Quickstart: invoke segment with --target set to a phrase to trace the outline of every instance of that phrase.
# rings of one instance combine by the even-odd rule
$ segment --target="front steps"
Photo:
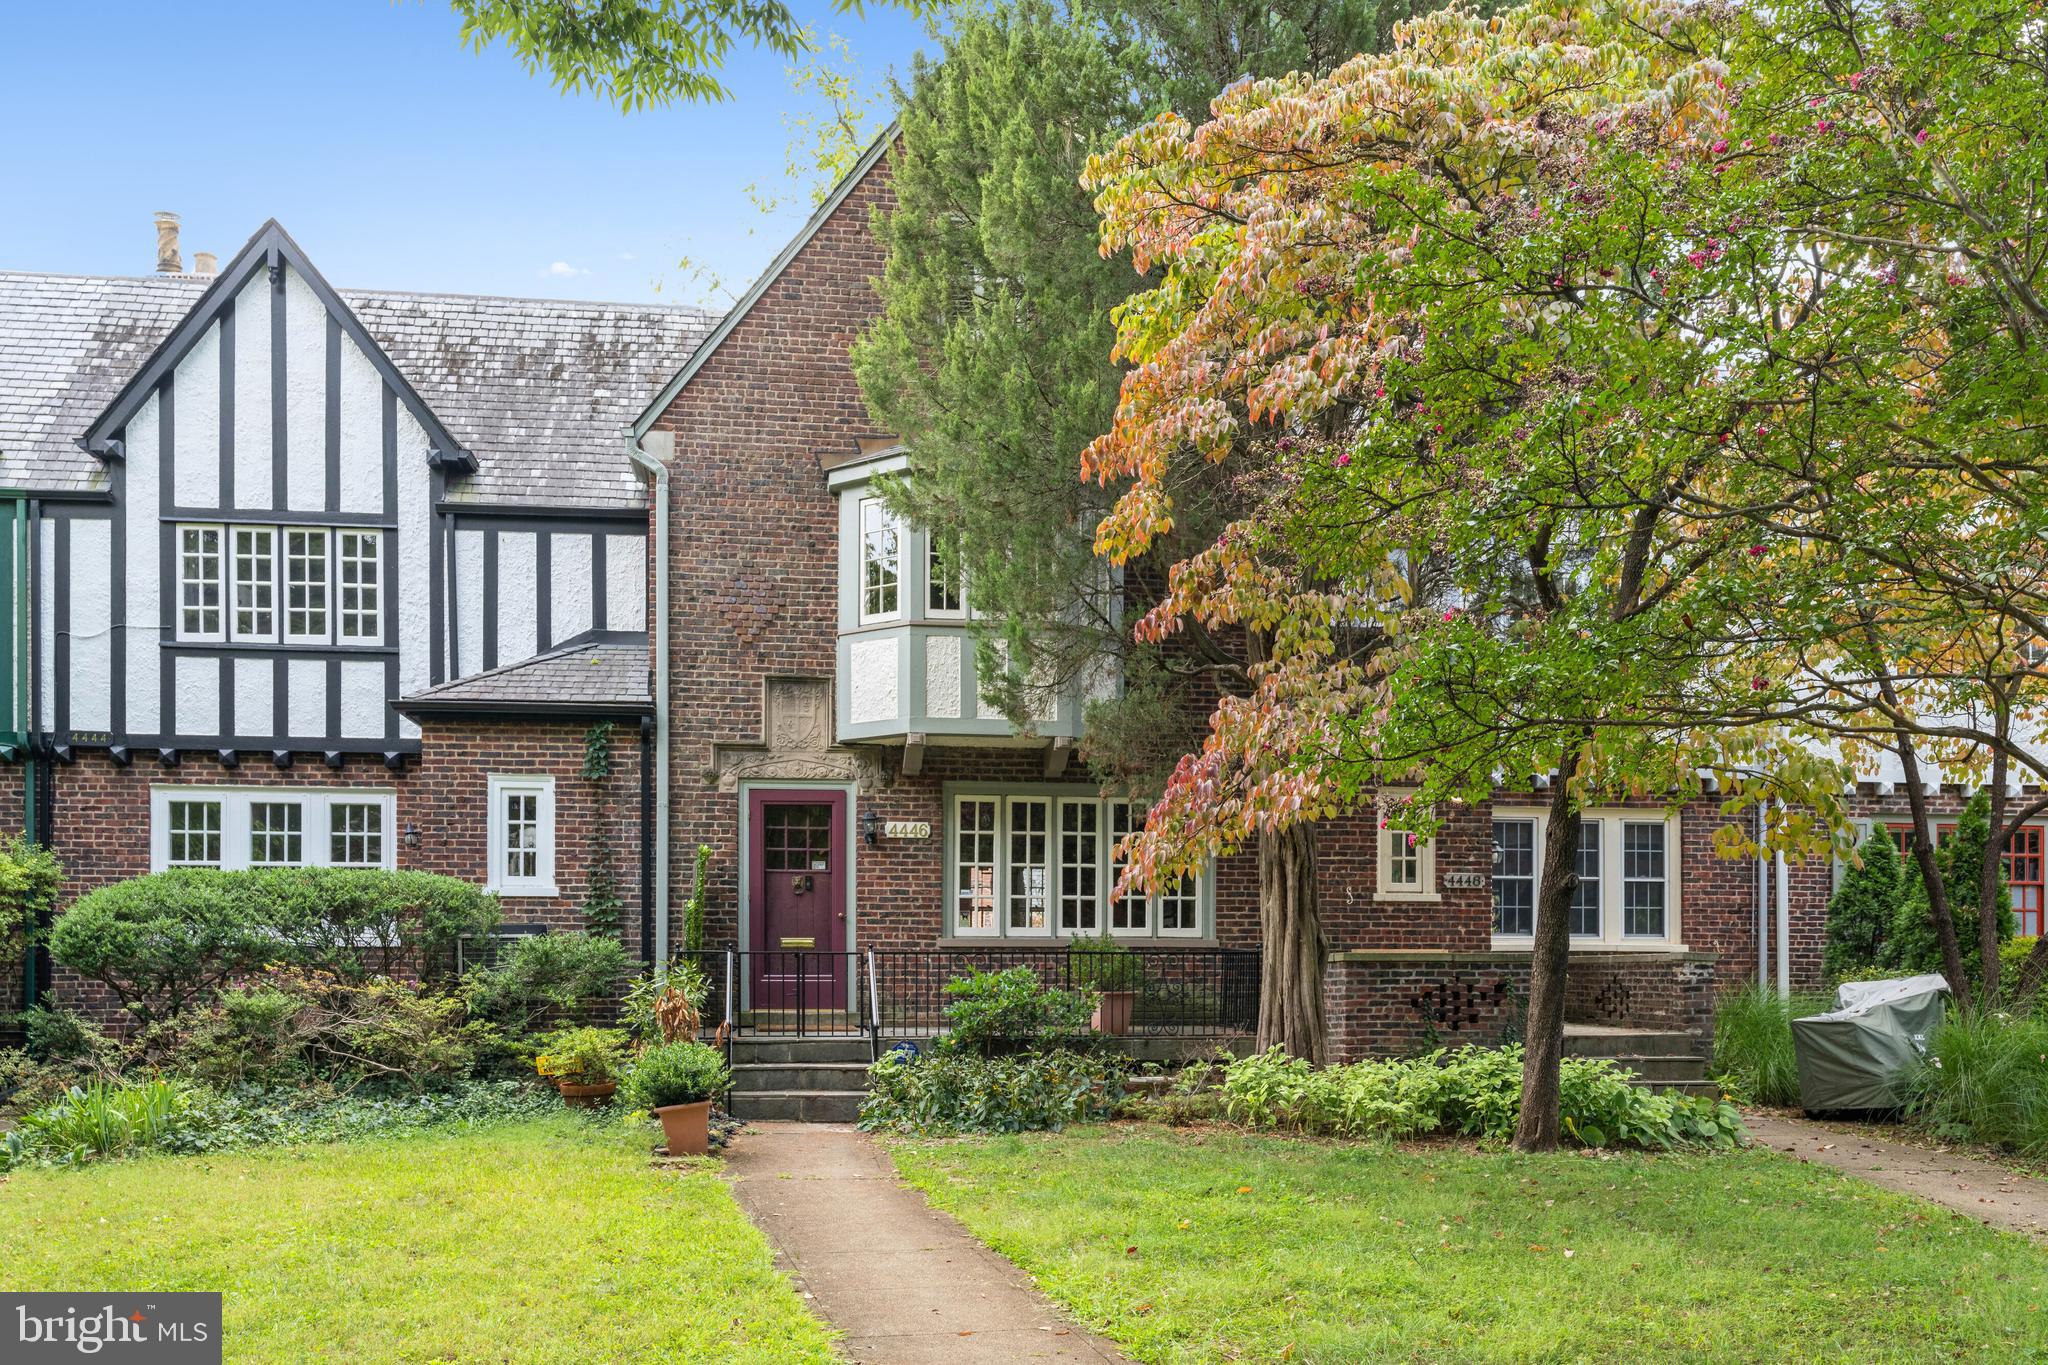
[[[1568,1056],[1609,1058],[1635,1074],[1635,1084],[1655,1091],[1675,1090],[1692,1095],[1718,1096],[1720,1090],[1707,1076],[1707,1060],[1695,1050],[1700,1042],[1689,1033],[1566,1023],[1563,1052]]]
[[[732,1040],[734,1086],[730,1108],[733,1118],[849,1124],[857,1120],[860,1105],[865,1096],[870,1047],[866,1038],[743,1037]]]

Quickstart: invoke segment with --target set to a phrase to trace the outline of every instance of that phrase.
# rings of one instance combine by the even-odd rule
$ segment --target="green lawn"
[[[81,1171],[27,1171],[7,1177],[0,1189],[0,1284],[5,1289],[217,1289],[224,1292],[226,1358],[254,1362],[333,1360],[364,1362],[830,1361],[828,1335],[772,1266],[768,1248],[710,1169],[678,1174],[649,1167],[652,1133],[588,1128],[567,1117],[483,1131],[208,1157],[157,1157],[106,1163]]]
[[[1521,1157],[1445,1145],[1396,1150],[1120,1124],[1003,1139],[892,1143],[904,1175],[1088,1322],[1146,1361],[1590,1360],[2011,1361],[2048,1355],[2048,1251],[1931,1206],[1762,1152],[1712,1156]]]

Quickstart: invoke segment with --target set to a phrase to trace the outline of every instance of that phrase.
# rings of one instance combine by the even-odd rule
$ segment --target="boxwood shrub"
[[[124,1006],[146,1021],[176,1013],[229,981],[273,962],[318,969],[352,981],[407,968],[432,976],[449,968],[458,936],[488,933],[500,917],[496,897],[458,879],[411,871],[295,868],[236,871],[182,868],[119,882],[88,893],[57,917],[48,944],[55,960],[108,987]]]
[[[860,1111],[861,1128],[918,1134],[999,1133],[1061,1128],[1068,1124],[1110,1118],[1123,1092],[1125,1060],[1112,1054],[1094,1055],[1062,1050],[1030,1055],[983,1057],[956,1050],[921,1055],[890,1053],[869,1068],[869,1091]]]

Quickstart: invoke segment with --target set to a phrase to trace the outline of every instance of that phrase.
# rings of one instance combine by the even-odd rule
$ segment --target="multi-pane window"
[[[901,570],[901,534],[898,522],[883,502],[877,499],[866,499],[860,503],[861,535],[861,615],[863,619],[879,619],[895,616],[899,608],[899,582]]]
[[[1386,882],[1390,889],[1411,891],[1420,889],[1422,858],[1420,846],[1415,836],[1404,831],[1390,829],[1383,832],[1383,848],[1386,861]]]
[[[1575,936],[1599,938],[1602,931],[1602,845],[1601,822],[1597,820],[1581,820],[1577,863],[1578,881],[1574,891],[1570,915],[1570,933]]]
[[[234,592],[233,635],[238,639],[271,639],[275,637],[275,596],[276,590],[275,531],[267,527],[235,527],[233,531],[233,570]]]
[[[1049,800],[1034,798],[1012,798],[1009,803],[1007,927],[1012,932],[1038,932],[1047,929],[1047,900],[1050,877]]]
[[[2037,937],[2042,933],[2044,913],[2044,857],[2043,830],[2041,826],[2027,825],[2017,830],[2008,842],[2005,853],[2005,866],[2013,909],[2017,918],[2017,935],[2023,937]]]
[[[1094,800],[1060,801],[1059,865],[1060,873],[1059,932],[1093,934],[1097,932],[1101,866],[1100,803]]]
[[[1083,937],[1095,935],[1200,937],[1207,917],[1207,878],[1198,876],[1151,894],[1136,890],[1112,901],[1109,896],[1127,866],[1117,851],[1120,842],[1143,826],[1144,808],[1125,801],[1060,795],[1052,788],[1017,793],[975,792],[954,795],[948,808],[947,870],[953,903],[951,932],[968,936]]]
[[[1122,801],[1107,802],[1110,820],[1109,883],[1112,888],[1120,881],[1129,861],[1118,853],[1125,839],[1142,827],[1144,819],[1133,802]],[[1149,929],[1150,899],[1140,894],[1133,893],[1121,896],[1111,907],[1111,927],[1113,932],[1144,933]]]
[[[961,799],[956,808],[956,871],[955,876],[956,930],[966,933],[987,933],[996,930],[996,891],[998,820],[998,802],[992,798]]]
[[[222,803],[217,800],[171,800],[167,807],[168,842],[168,864],[184,866],[219,866],[222,853]]]
[[[338,576],[340,588],[339,638],[344,641],[377,641],[381,634],[381,537],[379,532],[345,530],[338,533]]]
[[[763,857],[765,870],[772,872],[830,872],[834,807],[829,803],[778,803],[767,805],[763,813]]]
[[[366,790],[309,790],[270,788],[201,788],[173,785],[155,787],[151,794],[151,859],[154,870],[177,866],[252,867],[309,866],[393,867],[391,839],[394,797],[390,793]]]
[[[330,804],[330,862],[337,866],[360,866],[379,867],[383,865],[383,806],[378,803],[345,802],[337,801]]]
[[[178,639],[201,642],[283,642],[287,644],[381,644],[383,616],[382,532],[375,530],[256,525],[187,525],[176,528],[178,555]]]
[[[1535,821],[1526,819],[1498,819],[1493,822],[1493,892],[1495,933],[1505,935],[1532,935],[1534,928],[1536,873],[1535,842]]]
[[[1623,934],[1632,937],[1663,937],[1665,933],[1666,881],[1666,831],[1663,823],[1628,822],[1623,825]]]
[[[927,612],[933,615],[958,616],[964,614],[964,597],[960,576],[947,572],[943,559],[940,545],[936,538],[928,538],[927,569]]]
[[[282,802],[255,802],[250,806],[250,864],[255,865],[299,865],[304,862],[302,808],[297,801]]]
[[[493,776],[488,779],[490,857],[489,888],[508,895],[555,895],[554,836],[554,791],[552,778]]]
[[[285,530],[285,635],[288,642],[315,640],[325,643],[329,632],[329,532],[323,529],[292,527]]]
[[[187,526],[179,529],[179,570],[180,636],[189,639],[219,639],[223,634],[222,595],[221,531],[219,527]]]

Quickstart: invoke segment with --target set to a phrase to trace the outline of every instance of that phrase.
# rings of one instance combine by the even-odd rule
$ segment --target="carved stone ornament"
[[[820,781],[855,782],[870,790],[887,784],[887,770],[880,753],[831,746],[832,683],[829,679],[770,677],[763,684],[763,743],[714,744],[712,769],[706,773],[707,783],[724,792],[737,792],[740,781]]]

